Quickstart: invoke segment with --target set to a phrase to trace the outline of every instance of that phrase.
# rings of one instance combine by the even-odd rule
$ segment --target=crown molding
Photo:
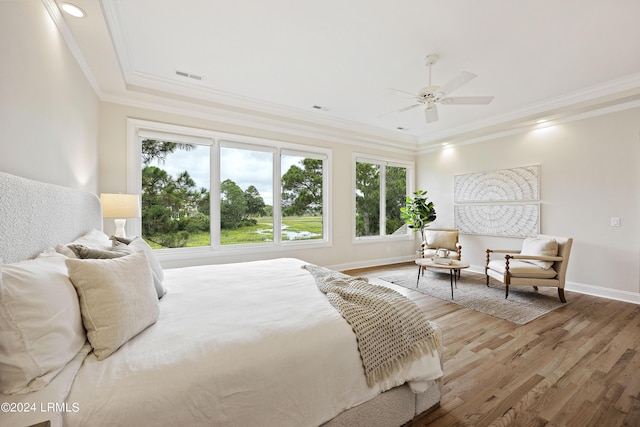
[[[640,94],[640,72],[622,78],[594,86],[559,97],[542,101],[503,115],[496,116],[486,120],[478,121],[462,126],[458,126],[448,130],[418,138],[418,145],[422,147],[428,144],[447,142],[460,135],[511,123],[517,123],[546,115],[562,109],[569,109],[571,115],[571,110],[581,109],[581,105],[592,103],[597,104],[589,108],[600,109],[601,100],[615,94],[623,94],[627,92],[634,94]]]
[[[156,100],[152,99],[134,99],[127,97],[104,95],[99,98],[103,102],[135,108],[185,116],[239,126],[247,128],[246,136],[257,136],[258,134],[249,130],[266,131],[303,138],[371,148],[376,148],[404,154],[415,154],[417,148],[416,144],[402,144],[397,141],[383,139],[376,135],[348,132],[342,129],[328,127],[324,128],[315,124],[292,121],[282,117],[276,118],[208,106],[199,106],[195,109],[193,104],[162,98]],[[298,138],[295,142],[300,142]]]
[[[546,127],[554,126],[570,122],[576,121],[640,107],[640,99],[635,99],[627,102],[619,103],[570,115],[557,119],[548,121],[541,125],[530,121],[518,127],[499,131],[490,132],[480,136],[464,138],[463,142],[456,142],[451,144],[447,144],[448,147],[469,145],[486,141],[493,140],[507,136],[518,134]],[[446,148],[443,144],[435,144],[430,146],[418,149],[417,155],[432,153]]]

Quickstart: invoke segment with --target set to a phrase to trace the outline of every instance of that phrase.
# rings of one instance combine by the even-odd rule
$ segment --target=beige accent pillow
[[[104,360],[129,340],[157,321],[159,310],[158,302],[148,261],[144,253],[137,252],[123,257],[111,259],[67,259],[66,263],[71,281],[75,287],[79,297],[82,319],[90,343],[98,360]]]
[[[49,383],[80,350],[86,342],[86,336],[82,323],[77,294],[67,275],[64,256],[55,252],[51,249],[34,259],[0,266],[0,392],[7,394],[22,394],[40,390]]]
[[[426,243],[428,248],[438,249],[439,248],[443,248],[456,251],[457,236],[455,232],[445,231],[425,230],[425,237]]]
[[[114,245],[119,244],[125,244],[134,249],[145,253],[150,265],[158,298],[162,298],[166,293],[166,289],[163,283],[164,275],[161,265],[154,253],[152,248],[148,245],[144,239],[140,237],[135,237],[132,239],[113,236],[110,239],[114,241]]]
[[[523,255],[550,256],[557,256],[558,252],[558,244],[554,239],[534,238],[526,238],[523,242],[522,250],[520,254]],[[546,270],[550,268],[554,262],[552,261],[530,260],[523,260],[521,261],[530,263]]]

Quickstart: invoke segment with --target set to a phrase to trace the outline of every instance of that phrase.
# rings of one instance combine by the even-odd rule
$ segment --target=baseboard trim
[[[590,285],[572,282],[567,282],[565,285],[565,290],[610,299],[626,302],[637,304],[640,304],[640,294],[632,292],[613,289]]]

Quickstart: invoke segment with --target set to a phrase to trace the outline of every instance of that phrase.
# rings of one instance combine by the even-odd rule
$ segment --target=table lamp
[[[138,195],[132,194],[118,194],[102,193],[100,197],[103,209],[103,217],[108,218],[114,218],[114,222],[116,226],[115,236],[125,238],[126,236],[125,230],[126,218],[140,218],[141,214],[140,199]]]

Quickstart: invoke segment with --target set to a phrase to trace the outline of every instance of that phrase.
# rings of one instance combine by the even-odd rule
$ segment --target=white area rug
[[[450,277],[448,272],[435,272],[428,270],[424,271],[424,276],[420,277],[419,286],[416,290],[417,267],[415,273],[408,273],[385,277],[379,279],[401,286],[493,316],[516,324],[523,325],[549,312],[567,305],[560,302],[556,288],[539,288],[538,292],[531,287],[510,287],[508,300],[504,296],[504,285],[491,280],[490,287],[486,287],[485,275],[463,270],[454,292],[454,300],[451,299]]]

